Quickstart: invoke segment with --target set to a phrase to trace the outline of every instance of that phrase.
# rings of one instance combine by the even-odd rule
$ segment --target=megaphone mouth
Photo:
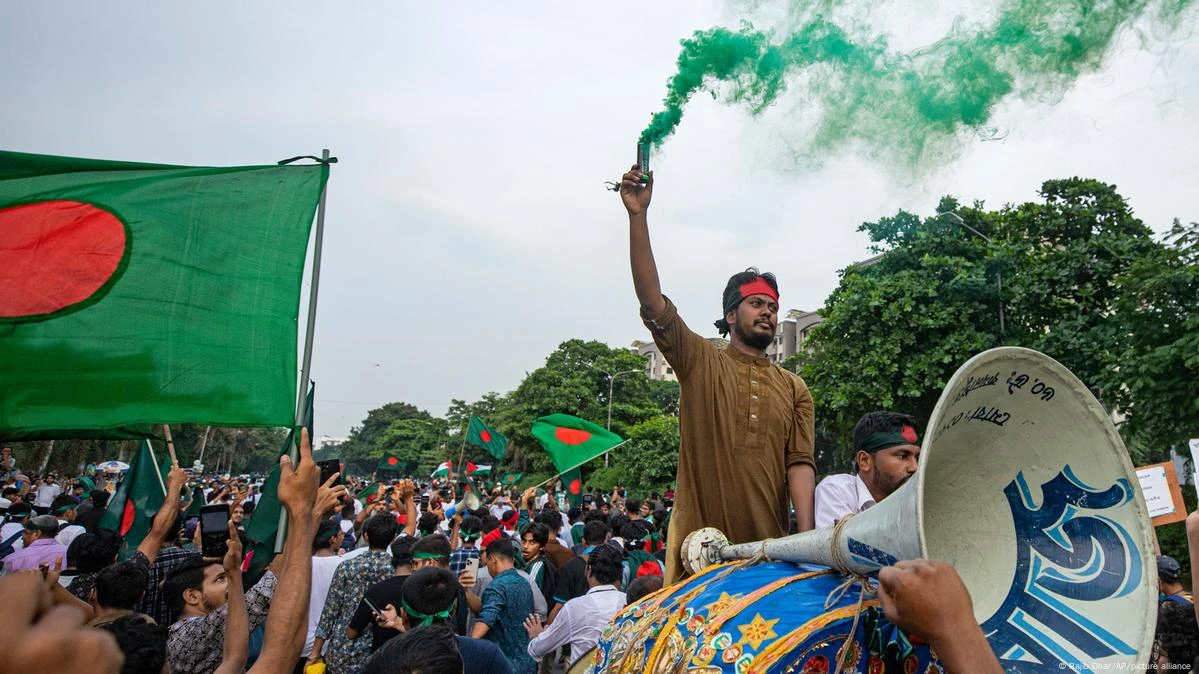
[[[1059,362],[1035,351],[1012,346],[985,351],[966,362],[950,379],[928,422],[914,486],[921,556],[953,564],[971,591],[977,618],[1000,660],[1045,659],[1044,653],[1076,652],[1083,662],[1118,657],[1147,657],[1153,634],[1155,588],[1150,558],[1140,551],[1154,549],[1146,509],[1128,454],[1110,418],[1084,384]],[[1037,628],[1028,627],[1029,616],[1036,616]]]

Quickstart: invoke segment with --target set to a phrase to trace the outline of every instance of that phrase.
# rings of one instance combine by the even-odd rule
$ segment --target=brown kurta
[[[791,465],[802,463],[813,465],[814,414],[812,397],[804,381],[765,358],[751,357],[730,346],[722,350],[689,329],[668,297],[666,310],[655,319],[643,318],[661,352],[680,380],[680,429],[681,441],[675,502],[670,524],[665,581],[676,582],[683,574],[680,551],[684,537],[700,527],[717,527],[735,544],[787,535],[789,506],[786,472]]]

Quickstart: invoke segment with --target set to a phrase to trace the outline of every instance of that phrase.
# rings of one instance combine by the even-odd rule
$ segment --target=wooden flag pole
[[[295,421],[297,427],[303,424],[304,408],[309,386],[317,303],[319,286],[328,182],[321,191],[317,209],[311,280],[305,338]],[[282,552],[287,528],[287,514],[285,509],[281,509],[275,547],[276,554]],[[294,441],[288,449],[294,467],[298,462],[298,449]],[[330,164],[330,152],[327,148],[322,150],[321,163]]]
[[[169,424],[163,424],[163,428],[168,449],[169,456],[174,467],[179,467],[179,464],[176,453]]]
[[[531,487],[535,489],[550,483],[565,474],[584,465],[601,456],[605,456],[612,451],[621,446],[628,443],[631,440],[624,440],[605,451],[590,458],[585,461],[560,472],[548,479]]]

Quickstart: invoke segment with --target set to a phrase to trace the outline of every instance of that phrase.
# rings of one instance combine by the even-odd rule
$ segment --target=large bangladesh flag
[[[619,436],[591,422],[566,414],[555,414],[538,418],[532,425],[531,432],[541,443],[551,458],[558,471],[562,473],[581,465],[602,454],[623,442]]]
[[[472,415],[469,422],[467,433],[467,440],[470,444],[484,449],[496,459],[503,459],[507,444],[507,438],[477,417]]]
[[[0,152],[0,392],[0,437],[117,437],[148,432],[150,424],[185,422],[229,426],[288,426],[294,422],[299,298],[311,220],[329,171],[326,165],[256,166],[220,168],[141,164]]]
[[[124,539],[121,554],[122,558],[128,558],[149,533],[154,517],[165,501],[165,478],[170,468],[169,460],[160,467],[148,442],[143,440],[126,473],[123,480],[111,499],[108,506],[99,523],[100,528],[117,531]]]

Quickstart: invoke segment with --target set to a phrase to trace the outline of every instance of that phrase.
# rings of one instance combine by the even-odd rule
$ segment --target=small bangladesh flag
[[[566,414],[555,414],[538,418],[532,425],[531,432],[542,444],[559,472],[565,472],[605,453],[623,442],[622,438],[591,422]]]
[[[447,477],[451,474],[452,465],[452,461],[447,461],[438,465],[431,475],[431,478],[438,478]]]
[[[523,476],[523,473],[512,473],[504,475],[499,484],[506,486],[511,486],[517,484]]]
[[[582,489],[581,470],[578,466],[562,474],[561,478],[566,490],[569,507],[574,508],[581,508],[583,500],[582,495]]]
[[[496,459],[503,459],[507,445],[507,438],[477,417],[472,415],[467,429],[467,440],[470,444],[484,449]]]
[[[294,422],[299,300],[311,222],[328,173],[327,165],[193,167],[67,158],[0,151],[0,410],[0,434],[7,438],[145,436],[151,424],[187,422],[235,427],[286,426]]]
[[[158,465],[148,440],[143,440],[120,486],[116,491],[100,521],[99,527],[115,531],[125,538],[121,557],[128,558],[148,534],[154,517],[165,501],[165,477]],[[169,471],[169,464],[162,466]]]
[[[403,461],[398,457],[392,454],[387,454],[380,458],[376,471],[390,471],[394,472],[401,471],[405,466],[406,462]]]

